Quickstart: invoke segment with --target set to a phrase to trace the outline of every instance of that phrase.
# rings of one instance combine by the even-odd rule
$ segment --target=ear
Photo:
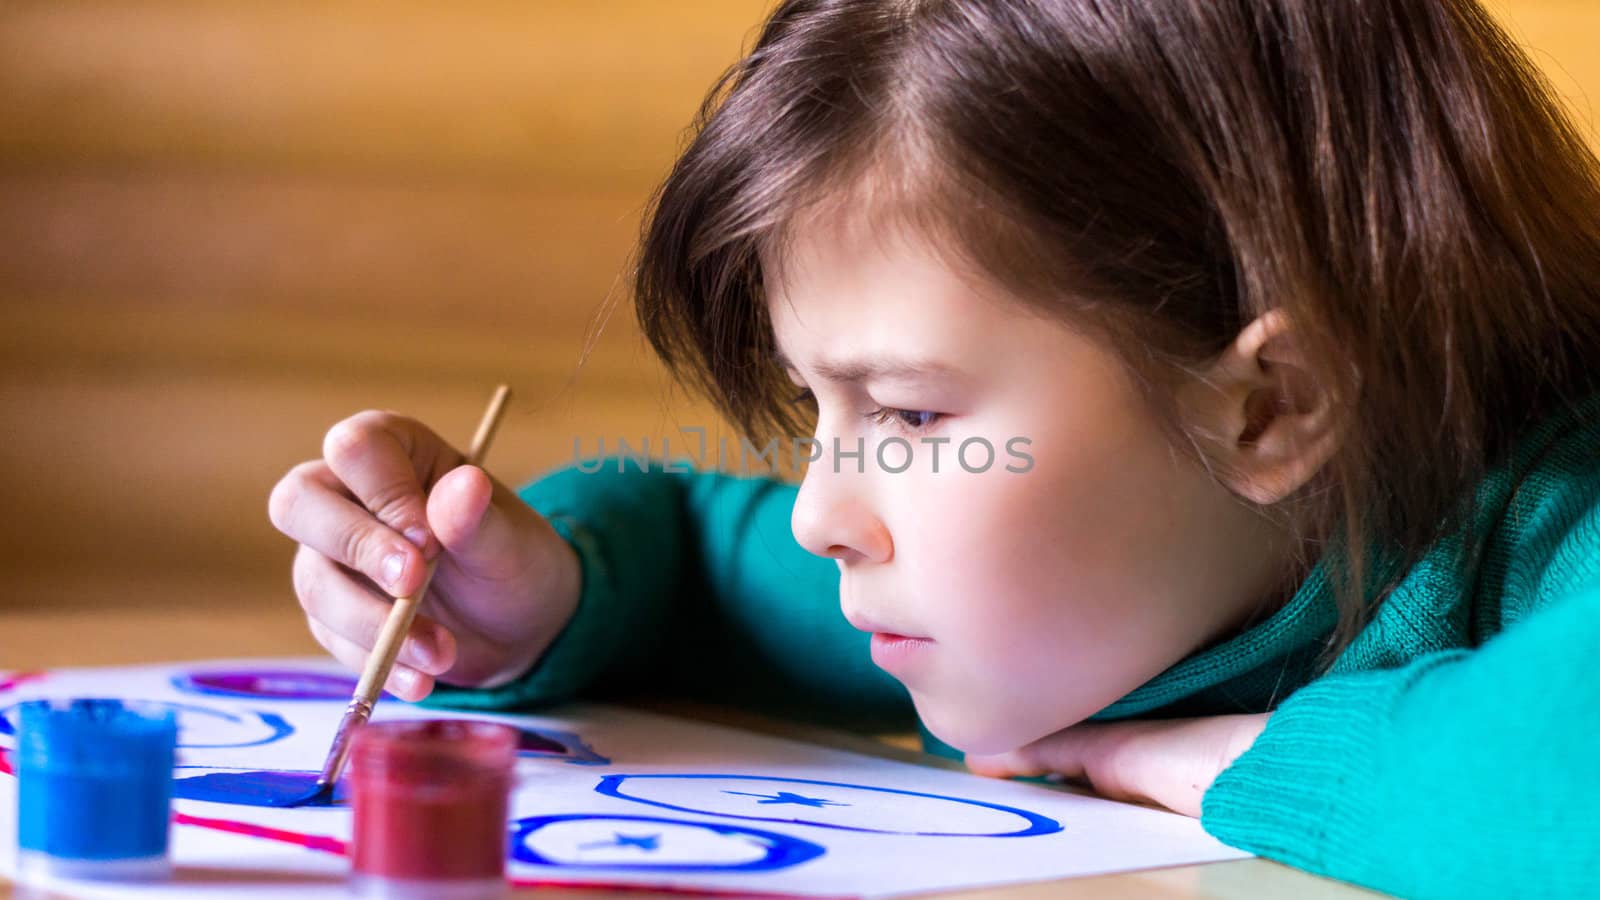
[[[1178,390],[1178,403],[1184,426],[1195,438],[1212,469],[1233,492],[1261,506],[1280,501],[1310,480],[1331,457],[1339,444],[1332,398],[1318,385],[1296,339],[1292,322],[1282,309],[1273,309],[1249,323],[1223,352]]]

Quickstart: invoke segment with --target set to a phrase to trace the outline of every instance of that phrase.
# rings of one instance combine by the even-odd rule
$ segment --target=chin
[[[970,710],[953,709],[927,703],[913,695],[913,700],[919,717],[927,730],[941,741],[964,753],[985,755],[1008,752],[1038,739],[1042,735],[1020,723],[987,718]]]

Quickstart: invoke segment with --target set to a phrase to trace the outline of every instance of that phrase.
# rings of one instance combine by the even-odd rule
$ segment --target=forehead
[[[781,351],[793,358],[802,354],[799,348],[820,341],[830,350],[853,341],[850,335],[895,337],[903,347],[960,342],[999,326],[1005,320],[1026,315],[1026,310],[994,283],[951,261],[943,246],[909,226],[884,217],[838,214],[808,216],[787,229],[782,245],[762,248],[761,263],[768,311]]]

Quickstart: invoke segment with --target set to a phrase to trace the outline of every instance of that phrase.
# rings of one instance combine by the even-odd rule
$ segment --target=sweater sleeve
[[[519,497],[547,518],[578,555],[582,579],[577,611],[543,656],[520,678],[492,690],[439,686],[426,704],[481,709],[540,707],[565,700],[645,691],[750,707],[845,727],[907,727],[914,714],[903,687],[871,664],[866,636],[849,627],[838,608],[838,566],[805,551],[793,538],[789,524],[797,487],[774,479],[737,477],[654,460],[641,470],[640,461],[621,457],[585,461],[546,475],[519,491]]]
[[[1600,680],[1593,667],[1600,645],[1600,579],[1590,577],[1475,649],[1438,651],[1398,668],[1326,676],[1295,693],[1272,716],[1257,742],[1220,775],[1202,800],[1202,825],[1229,844],[1323,875],[1410,897],[1591,896],[1600,891],[1600,795],[1596,791],[1600,749]]]

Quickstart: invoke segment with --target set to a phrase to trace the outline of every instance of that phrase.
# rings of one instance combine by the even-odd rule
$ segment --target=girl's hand
[[[293,585],[314,636],[338,661],[359,672],[391,607],[391,597],[409,595],[420,587],[428,560],[437,559],[437,569],[385,688],[402,699],[417,700],[431,692],[436,677],[457,685],[482,686],[504,683],[527,669],[549,645],[575,611],[581,575],[576,554],[547,521],[479,467],[463,465],[465,457],[422,424],[390,412],[365,411],[335,424],[324,438],[323,457],[292,467],[270,492],[269,515],[274,526],[300,544],[292,567]]]
[[[1184,719],[1091,723],[1073,726],[1009,753],[984,756],[968,754],[966,764],[975,773],[994,777],[1058,775],[1086,783],[1099,794],[1113,799],[1151,802],[1190,816],[1199,817],[1202,797],[1217,775],[1255,742],[1271,713]]]

